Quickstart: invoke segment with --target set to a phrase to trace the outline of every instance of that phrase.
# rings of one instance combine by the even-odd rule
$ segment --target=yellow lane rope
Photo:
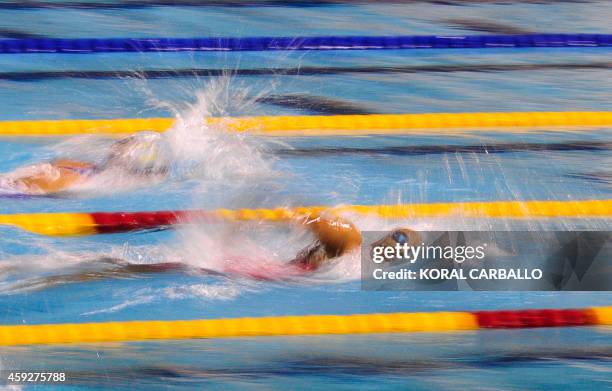
[[[23,326],[0,326],[0,345],[79,343],[123,341],[132,341],[158,339],[216,338],[229,337],[328,334],[381,333],[402,332],[469,330],[478,328],[475,317],[468,313],[398,313],[390,314],[347,315],[343,316],[329,315],[318,315],[201,320],[161,321],[140,321],[70,324],[58,324]]]
[[[28,231],[43,235],[58,236],[92,235],[97,233],[96,224],[90,214],[86,213],[35,213],[33,214],[18,214],[0,215],[0,224],[15,226]]]
[[[597,307],[574,310],[513,310],[507,311],[401,313],[342,315],[310,315],[200,320],[136,321],[70,324],[14,325],[0,326],[0,345],[53,344],[156,340],[157,339],[182,339],[270,336],[337,334],[433,332],[464,331],[485,328],[551,327],[612,325],[612,307]]]
[[[309,116],[287,116],[229,117],[210,118],[202,120],[206,124],[231,131],[274,136],[324,136],[395,135],[421,133],[457,133],[476,130],[514,132],[525,132],[541,128],[572,129],[579,127],[599,127],[612,125],[612,112],[511,112],[392,114]],[[53,136],[83,134],[128,134],[144,130],[162,132],[174,125],[174,118],[149,118],[143,119],[68,120],[4,121],[0,123],[0,136]]]
[[[246,220],[257,220],[278,221],[287,220],[299,215],[312,214],[318,214],[326,211],[331,213],[342,214],[352,213],[362,215],[372,215],[388,219],[420,218],[458,216],[472,218],[545,218],[553,217],[576,218],[580,217],[603,218],[612,218],[612,200],[581,200],[579,201],[505,201],[408,204],[384,205],[344,205],[333,207],[315,206],[311,207],[260,209],[241,209],[235,210],[221,209],[210,212],[224,219],[241,221]]]
[[[0,224],[16,226],[28,231],[40,234],[56,236],[67,235],[81,235],[118,232],[142,229],[160,228],[177,224],[210,219],[214,220],[249,221],[257,220],[274,221],[285,221],[303,215],[324,213],[370,215],[388,219],[398,219],[444,217],[489,218],[612,218],[612,200],[582,200],[578,201],[506,201],[416,204],[382,205],[348,205],[332,207],[315,206],[311,207],[260,209],[220,209],[208,211],[189,210],[185,211],[121,212],[97,213],[54,213],[10,214],[0,215]]]

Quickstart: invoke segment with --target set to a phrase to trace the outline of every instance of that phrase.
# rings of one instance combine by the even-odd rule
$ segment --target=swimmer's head
[[[111,150],[105,164],[109,167],[117,167],[135,174],[144,175],[165,175],[169,170],[171,162],[171,152],[168,144],[159,133],[149,132],[140,132],[118,141],[111,146]]]
[[[390,233],[372,244],[371,247],[394,247],[398,244],[402,246],[406,244],[409,246],[418,246],[421,241],[421,236],[416,232],[410,229],[404,228],[399,228],[394,230]],[[385,259],[388,261],[392,261],[394,259]]]

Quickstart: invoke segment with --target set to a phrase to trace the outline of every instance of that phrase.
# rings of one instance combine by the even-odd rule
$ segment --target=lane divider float
[[[267,136],[355,136],[378,135],[401,135],[431,133],[459,133],[475,131],[521,133],[540,129],[571,130],[583,127],[604,127],[612,125],[612,111],[574,111],[570,112],[487,112],[453,113],[391,114],[297,116],[216,117],[203,119],[204,125],[232,132],[244,132]],[[143,119],[97,119],[91,120],[81,119],[14,121],[0,121],[0,136],[55,136],[85,134],[129,134],[145,130],[149,131],[164,132],[176,124],[173,118],[145,118]]]
[[[183,339],[274,336],[341,334],[390,333],[472,331],[482,329],[502,329],[612,325],[612,307],[594,307],[582,309],[545,309],[462,312],[381,313],[375,314],[340,315],[312,315],[192,320],[104,322],[100,323],[22,325],[0,325],[0,345],[6,346],[17,345],[83,343]]]
[[[612,46],[612,34],[538,34],[498,35],[491,34],[487,35],[410,36],[321,36],[299,37],[216,37],[194,38],[46,38],[0,39],[0,54],[25,53],[54,53],[77,54],[108,52],[172,52],[195,51],[267,51],[290,50],[380,50],[409,49],[488,49],[566,47],[605,47]]]
[[[226,221],[286,221],[300,216],[322,214],[320,213],[370,215],[388,219],[428,218],[441,217],[490,218],[612,218],[612,199],[603,200],[555,201],[505,201],[413,204],[379,205],[342,205],[333,207],[317,206],[289,208],[257,209],[236,209],[165,211],[133,212],[60,213],[6,214],[0,216],[0,224],[15,226],[34,233],[53,236],[87,235],[105,233],[114,233],[153,229],[162,229],[188,223]]]

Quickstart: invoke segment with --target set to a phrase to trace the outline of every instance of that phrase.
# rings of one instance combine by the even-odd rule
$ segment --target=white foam
[[[213,284],[191,284],[193,285],[181,286],[174,286],[163,289],[164,296],[173,300],[189,298],[195,297],[202,298],[220,300],[230,300],[240,295],[243,290],[238,285],[232,284],[225,285]]]
[[[126,308],[148,303],[154,301],[156,297],[153,295],[148,295],[146,296],[138,297],[133,299],[127,300],[120,304],[109,307],[109,308],[91,311],[80,314],[86,316],[104,313],[112,313],[120,311]]]

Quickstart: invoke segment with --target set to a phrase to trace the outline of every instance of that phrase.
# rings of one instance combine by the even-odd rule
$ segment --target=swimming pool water
[[[172,116],[175,109],[182,113],[200,97],[213,115],[318,114],[317,110],[269,103],[259,98],[273,95],[323,97],[351,104],[363,110],[382,113],[429,112],[610,110],[610,48],[402,51],[97,54],[89,55],[0,55],[0,120]],[[375,137],[250,140],[247,150],[236,147],[240,140],[218,141],[224,152],[202,147],[207,156],[208,172],[179,176],[164,184],[127,191],[115,188],[76,197],[0,200],[0,213],[71,211],[105,211],[306,205],[450,202],[485,200],[557,200],[610,199],[612,194],[612,128],[570,132],[546,131],[537,133]],[[163,389],[171,387],[227,389],[257,388],[422,389],[603,389],[610,386],[611,330],[600,328],[567,328],[447,334],[306,337],[155,342],[94,345],[2,348],[0,367],[20,369],[71,369],[75,382],[67,386]],[[70,281],[70,274],[104,269],[103,257],[117,257],[140,263],[178,260],[201,264],[213,250],[206,245],[211,237],[219,244],[239,247],[262,230],[227,227],[188,227],[180,230],[72,238],[46,238],[0,225],[0,323],[23,324],[158,319],[188,319],[280,315],[531,308],[576,308],[610,304],[612,295],[606,292],[361,292],[354,259],[304,281],[275,283],[177,273],[134,275],[88,281]],[[4,37],[24,34],[57,37],[158,37],[359,34],[473,34],[515,29],[537,32],[608,33],[610,14],[606,1],[589,2],[428,4],[342,4],[305,7],[145,7],[137,9],[0,9]],[[100,153],[85,147],[91,141],[43,139],[3,139],[0,143],[0,172],[59,155]],[[255,68],[416,66],[548,64],[549,68],[477,72],[465,70],[240,76],[238,70]],[[469,146],[498,143],[575,143],[587,141],[609,146],[596,151],[577,148],[562,151],[448,152],[384,154],[381,149],[398,146]],[[476,228],[506,227],[510,222],[451,219],[396,223],[415,227]],[[276,252],[291,254],[300,249],[303,239],[275,231],[267,247]],[[610,220],[525,222],[523,227],[584,225],[590,229],[611,229]],[[228,78],[172,75],[172,69],[227,69],[237,74]],[[335,147],[369,148],[371,153],[291,154],[291,147],[312,151]],[[90,71],[135,71],[135,77],[88,77]],[[356,220],[360,228],[392,228],[389,222]],[[168,77],[145,79],[137,73],[148,70],[170,70]],[[74,71],[71,77],[42,77],[46,71]]]

